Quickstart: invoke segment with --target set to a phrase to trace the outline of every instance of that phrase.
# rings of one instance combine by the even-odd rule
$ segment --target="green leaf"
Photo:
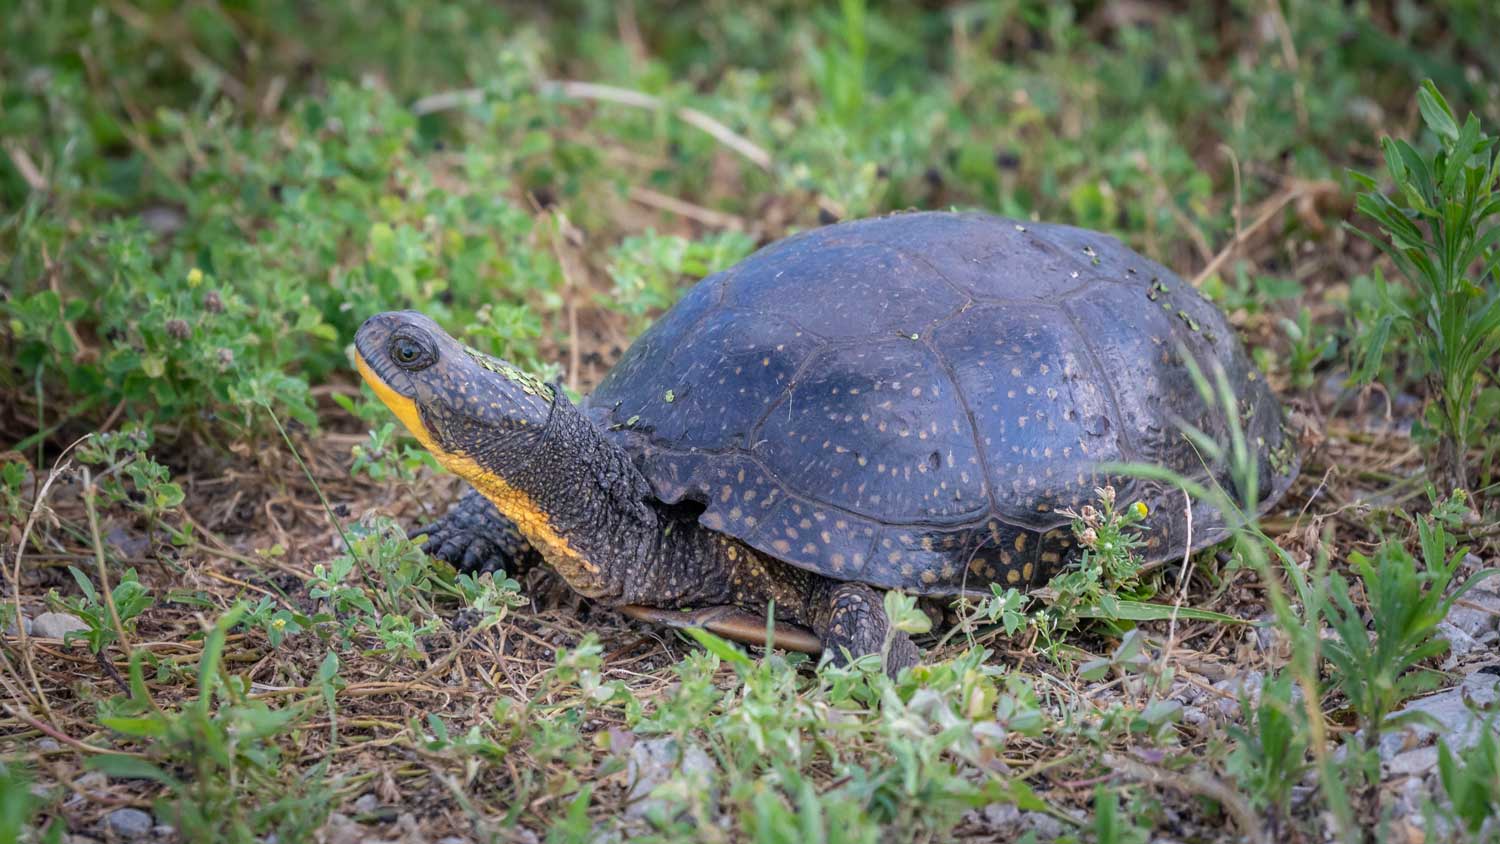
[[[109,728],[126,735],[138,737],[158,737],[165,734],[166,724],[158,717],[111,717],[100,719],[100,723]]]
[[[1457,123],[1449,104],[1431,79],[1424,81],[1417,94],[1419,107],[1425,123],[1435,132],[1448,139],[1456,139],[1459,134]]]
[[[1368,384],[1378,375],[1395,321],[1394,315],[1385,315],[1380,318],[1374,327],[1363,340],[1365,347],[1359,367],[1351,376],[1351,380],[1360,384]]]
[[[321,663],[317,675],[317,679],[320,684],[325,684],[329,682],[337,676],[340,665],[339,658],[335,652],[331,651],[324,658]]]
[[[165,373],[165,357],[155,354],[148,354],[142,356],[140,360],[140,366],[143,373],[149,378],[156,379],[163,377]]]
[[[727,663],[746,668],[752,667],[754,663],[745,653],[731,643],[706,630],[699,628],[686,628],[685,632],[695,640],[701,646]]]
[[[1082,680],[1093,682],[1101,680],[1107,676],[1112,663],[1107,659],[1100,658],[1087,661],[1078,667],[1078,675]]]
[[[146,779],[176,788],[180,785],[176,779],[151,762],[139,757],[120,754],[102,754],[89,757],[85,765],[90,769],[100,771],[112,777],[127,779]]]
[[[1171,606],[1123,599],[1118,599],[1116,613],[1106,614],[1098,607],[1083,609],[1078,612],[1079,617],[1088,618],[1133,621],[1151,621],[1168,620],[1175,614],[1176,618],[1239,625],[1244,625],[1250,622],[1217,612],[1189,607],[1175,608]]]
[[[91,605],[96,605],[99,603],[98,598],[98,593],[89,578],[85,575],[77,567],[69,565],[68,569],[70,573]]]

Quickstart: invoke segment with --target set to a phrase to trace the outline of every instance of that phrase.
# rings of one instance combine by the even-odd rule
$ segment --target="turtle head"
[[[448,468],[473,483],[488,478],[508,476],[522,456],[539,441],[549,419],[555,397],[553,388],[516,366],[471,349],[446,333],[433,320],[415,311],[385,312],[369,318],[355,335],[356,364],[365,381],[420,442]]]

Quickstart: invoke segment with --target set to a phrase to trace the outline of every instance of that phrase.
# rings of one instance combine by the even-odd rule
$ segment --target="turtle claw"
[[[477,575],[489,572],[516,574],[536,561],[537,554],[522,537],[514,524],[500,514],[493,504],[471,489],[442,517],[411,532],[409,537],[426,536],[421,546],[423,551],[454,566],[458,571]]]

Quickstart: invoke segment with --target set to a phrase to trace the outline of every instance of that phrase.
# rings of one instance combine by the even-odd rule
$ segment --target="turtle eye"
[[[418,370],[430,365],[433,361],[434,357],[426,346],[414,338],[403,335],[399,335],[392,339],[390,347],[390,356],[400,367],[411,370]]]

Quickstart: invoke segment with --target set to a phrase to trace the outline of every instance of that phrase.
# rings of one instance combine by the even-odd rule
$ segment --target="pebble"
[[[356,812],[362,814],[369,814],[373,813],[379,809],[379,801],[375,794],[371,793],[367,793],[360,796],[355,802],[353,807]]]
[[[37,739],[34,743],[34,747],[37,752],[42,753],[53,752],[61,749],[60,743],[56,740],[50,737],[44,737]]]
[[[1045,813],[1028,811],[1021,815],[1021,828],[1036,832],[1036,839],[1040,841],[1054,841],[1063,835],[1063,827],[1061,821]]]
[[[1452,627],[1476,639],[1500,625],[1500,593],[1494,592],[1483,585],[1472,589],[1463,595],[1459,603],[1454,604],[1443,623]],[[1486,586],[1495,581],[1487,581]]]
[[[1483,646],[1476,638],[1462,628],[1446,620],[1438,623],[1436,627],[1436,635],[1448,642],[1449,646],[1448,654],[1441,666],[1446,670],[1450,670],[1458,665],[1460,658],[1464,657]]]
[[[1436,743],[1440,737],[1455,754],[1464,753],[1477,744],[1484,728],[1483,713],[1474,710],[1492,709],[1500,698],[1500,668],[1492,666],[1472,672],[1460,685],[1411,702],[1400,713],[1424,712],[1441,725],[1441,732],[1426,724],[1412,723],[1382,736],[1379,748],[1382,761],[1389,765],[1399,758]],[[1409,767],[1428,760],[1426,756],[1405,759],[1402,764]],[[1434,749],[1430,760],[1436,764],[1436,754]]]
[[[371,839],[366,829],[342,813],[334,812],[328,818],[322,831],[324,844],[363,844]]]
[[[87,625],[75,616],[66,613],[48,612],[39,615],[33,620],[31,630],[33,635],[39,638],[63,639],[68,632],[88,630]]]
[[[1214,688],[1227,692],[1234,697],[1217,697],[1213,704],[1225,718],[1237,718],[1241,712],[1239,698],[1243,695],[1247,695],[1253,704],[1258,702],[1263,678],[1263,672],[1251,670],[1242,675],[1215,682]]]
[[[1010,828],[1018,824],[1021,818],[1021,811],[1012,803],[999,802],[987,805],[980,812],[980,819],[994,831]]]
[[[674,737],[637,740],[631,747],[626,770],[626,779],[630,784],[626,817],[632,819],[642,819],[663,805],[663,801],[649,798],[650,793],[659,786],[676,779],[690,780],[700,788],[706,788],[711,781],[714,763],[707,753],[697,746],[689,745],[683,751]]]
[[[23,614],[21,617],[21,627],[28,636],[33,636],[35,635],[33,622],[31,618]],[[18,636],[17,624],[13,621],[6,625],[5,631],[5,635],[10,636]]]
[[[155,825],[155,821],[149,813],[135,808],[123,808],[112,811],[106,818],[106,823],[110,831],[115,835],[128,840],[133,840],[143,838],[149,834]]]

